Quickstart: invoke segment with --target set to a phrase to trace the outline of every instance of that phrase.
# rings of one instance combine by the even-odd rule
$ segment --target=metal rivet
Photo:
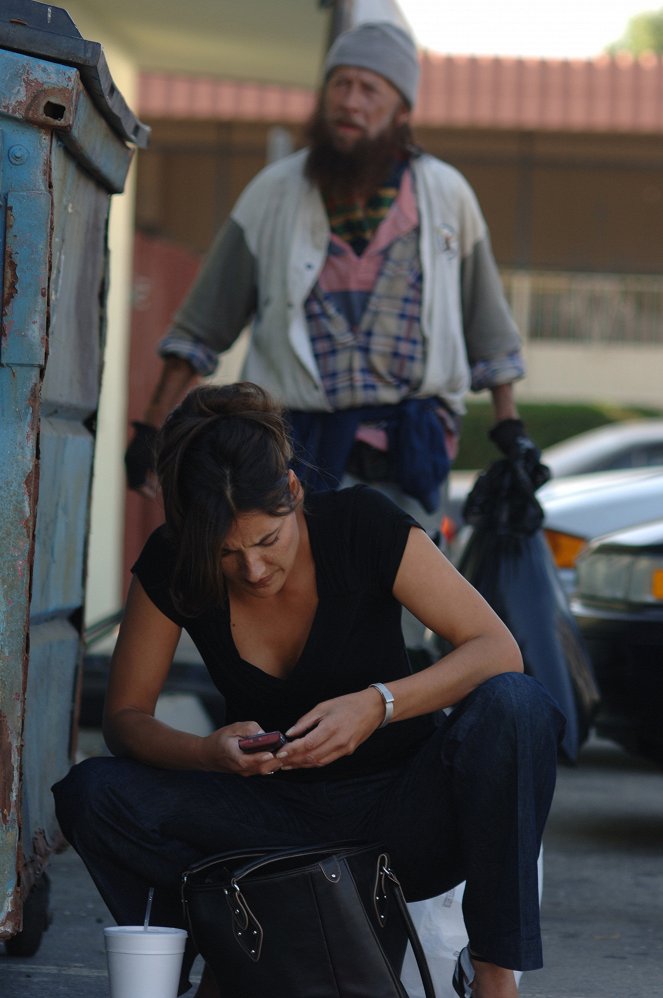
[[[8,157],[11,163],[15,165],[21,165],[27,161],[29,154],[27,148],[19,144],[17,144],[10,147],[8,151]]]

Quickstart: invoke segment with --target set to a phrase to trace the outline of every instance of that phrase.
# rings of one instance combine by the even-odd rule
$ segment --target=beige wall
[[[572,403],[580,401],[643,406],[663,411],[663,396],[661,390],[661,373],[663,369],[663,349],[660,345],[632,344],[619,345],[546,343],[526,341],[524,351],[528,377],[516,387],[519,399],[535,402],[563,402]]]
[[[124,194],[112,196],[109,223],[110,279],[107,306],[107,341],[99,411],[93,487],[86,598],[86,622],[91,623],[118,610],[121,602],[122,544],[125,492],[123,458],[126,435],[127,374],[135,186],[135,162],[127,179]],[[66,8],[82,35],[87,39],[101,42],[113,80],[129,106],[134,110],[137,90],[137,68],[131,57],[115,38],[109,25],[91,15],[85,0],[72,0]]]

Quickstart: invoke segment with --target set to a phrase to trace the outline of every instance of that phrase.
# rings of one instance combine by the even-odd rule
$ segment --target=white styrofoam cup
[[[104,930],[111,998],[177,998],[178,986],[187,934],[184,929],[149,925],[146,931],[143,926],[108,926]]]

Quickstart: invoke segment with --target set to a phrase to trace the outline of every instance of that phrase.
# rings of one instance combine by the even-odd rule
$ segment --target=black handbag
[[[390,866],[388,854],[378,845],[338,843],[301,848],[257,849],[216,855],[195,865],[182,875],[182,899],[191,939],[211,969],[224,998],[408,998],[399,976],[407,944],[411,943],[423,981],[426,998],[436,997],[423,950],[410,918],[400,884]]]

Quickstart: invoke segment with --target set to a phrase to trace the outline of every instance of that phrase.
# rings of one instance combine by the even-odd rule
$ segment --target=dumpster
[[[111,195],[122,191],[133,152],[147,143],[148,131],[131,113],[113,83],[100,45],[83,39],[64,9],[28,0],[3,0],[0,16],[0,258],[4,283],[0,324],[0,935],[9,953],[26,956],[36,951],[47,921],[49,856],[61,846],[49,786],[66,772],[75,754],[85,586],[85,568],[96,415],[103,361],[107,275],[107,224]]]

